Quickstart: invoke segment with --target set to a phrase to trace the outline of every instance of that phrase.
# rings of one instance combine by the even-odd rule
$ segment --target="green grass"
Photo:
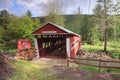
[[[48,76],[46,72],[44,71],[46,70],[41,70],[47,66],[43,65],[40,65],[32,63],[28,61],[20,60],[21,61],[17,61],[11,64],[10,65],[17,71],[14,72],[12,77],[7,79],[8,80],[54,80],[52,79],[53,77]]]
[[[104,47],[103,49],[103,46],[97,45],[82,45],[82,48],[88,51],[92,52],[99,51],[103,51]],[[115,50],[113,49],[115,48],[111,47],[108,46],[107,48],[108,52],[113,52]]]
[[[115,73],[120,73],[120,69],[107,68],[100,68],[100,72],[107,72],[112,73],[117,72]],[[95,71],[99,71],[99,67],[89,66],[83,65],[79,65],[78,68],[81,68],[87,70]]]
[[[79,64],[78,68],[82,68],[82,69],[95,71],[99,71],[99,68],[97,67],[89,66],[81,65]]]

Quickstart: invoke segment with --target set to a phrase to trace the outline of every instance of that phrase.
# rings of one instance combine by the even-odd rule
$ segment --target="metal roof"
[[[43,27],[48,24],[50,24],[60,29],[61,30],[62,30],[69,34],[80,36],[80,35],[73,32],[63,27],[58,25],[51,22],[49,22],[44,25],[43,26]],[[32,34],[38,30],[42,28],[42,27],[38,29],[32,33]]]

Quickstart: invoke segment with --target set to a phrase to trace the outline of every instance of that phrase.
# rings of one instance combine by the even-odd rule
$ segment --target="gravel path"
[[[67,66],[67,62],[66,59],[60,59],[46,58],[36,58],[32,60],[33,63],[42,64],[52,66],[56,65],[61,66]],[[79,66],[74,63],[70,63],[70,67],[76,67]]]

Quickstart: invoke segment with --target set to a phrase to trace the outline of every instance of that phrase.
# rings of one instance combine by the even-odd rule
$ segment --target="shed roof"
[[[41,30],[43,30],[41,29],[46,30],[42,28],[45,28],[45,26],[50,25],[51,25],[60,30],[67,34],[81,36],[63,27],[58,25],[51,22],[49,22],[47,23],[38,29],[31,33],[34,35],[44,34],[39,32]],[[55,34],[60,34],[58,33],[54,33]],[[50,33],[49,32],[49,34],[50,34]],[[52,34],[53,34],[53,33],[52,33]]]

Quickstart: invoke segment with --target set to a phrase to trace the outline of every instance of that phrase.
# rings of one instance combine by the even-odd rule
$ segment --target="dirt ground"
[[[109,75],[111,74],[106,73],[102,73],[98,72],[85,70],[81,69],[74,68],[64,67],[58,66],[54,66],[50,69],[54,69],[52,70],[56,72],[53,76],[55,76],[57,80],[113,80],[111,76]]]
[[[65,66],[66,67],[67,66],[67,62],[66,59],[57,58],[59,59],[55,58],[36,58],[31,61],[32,62],[37,64],[41,64],[46,65],[50,67],[58,65],[56,66]],[[70,67],[77,67],[78,65],[74,63],[70,63],[69,66]]]
[[[76,68],[78,66],[74,64],[69,64],[72,66],[70,67],[66,67],[66,60],[64,59],[59,59],[43,58],[36,58],[30,62],[33,62],[31,63],[41,64],[48,65],[48,67],[42,69],[44,73],[45,74],[46,74],[50,77],[55,78],[55,80],[120,80],[120,76],[119,74],[117,75],[115,74],[105,73],[94,71],[85,70]],[[11,77],[13,72],[15,72],[15,71],[8,63],[7,65],[7,61],[8,61],[12,60],[10,59],[4,55],[2,54],[0,54],[0,80],[6,80],[6,78]],[[52,80],[54,80],[53,78]]]
[[[46,73],[43,74],[48,74],[48,76],[53,77],[51,78],[55,77],[55,80],[120,80],[120,74],[116,75],[118,74],[114,74],[108,73],[106,71],[106,73],[94,71],[80,69],[79,67],[78,69],[76,64],[74,64],[70,63],[70,67],[66,67],[66,60],[64,59],[59,59],[43,58],[37,58],[32,61],[33,62],[37,64],[42,64],[50,66],[41,70],[44,70],[42,71]]]
[[[15,71],[8,63],[7,65],[7,61],[12,60],[4,55],[5,54],[0,53],[0,80],[7,80],[5,79],[9,77],[13,75],[11,74]]]
[[[113,54],[108,53],[110,54],[105,54],[105,52],[101,51],[93,52],[89,52],[83,49],[81,49],[77,52],[77,56],[76,57],[82,58],[87,59],[85,58],[90,59],[98,59],[107,60],[111,60],[114,59],[110,56]]]

